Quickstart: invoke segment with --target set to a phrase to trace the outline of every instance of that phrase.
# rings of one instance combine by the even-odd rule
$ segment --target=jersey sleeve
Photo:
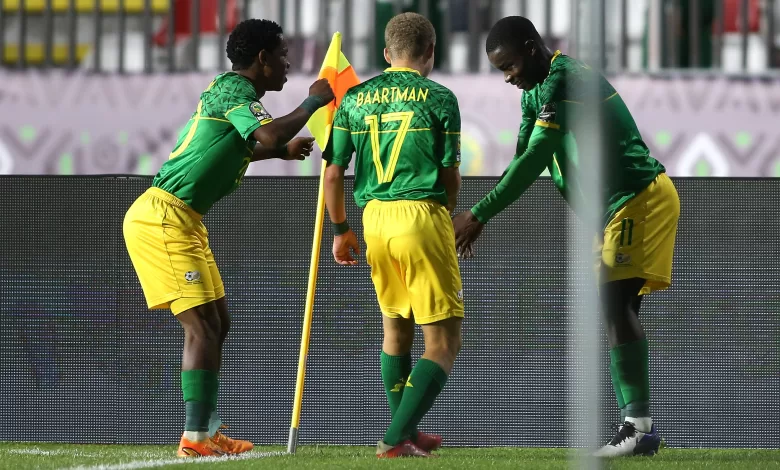
[[[224,96],[225,108],[224,116],[238,131],[245,140],[249,138],[256,129],[272,121],[272,117],[257,98],[254,90],[242,85],[232,87],[230,91],[226,90],[222,92]]]
[[[349,166],[354,150],[354,145],[351,138],[351,131],[350,129],[347,97],[345,97],[335,114],[333,127],[328,144],[323,154],[323,159],[328,162],[346,168]]]
[[[472,213],[481,223],[485,223],[520,197],[531,185],[542,172],[552,159],[553,154],[561,148],[564,134],[553,129],[542,126],[536,126],[533,131],[527,148],[523,154],[516,155],[493,190],[472,208]]]
[[[532,133],[534,129],[535,123],[537,118],[537,114],[531,102],[531,92],[523,92],[521,103],[522,113],[522,119],[518,135],[515,155],[518,156],[523,154],[527,148]]]
[[[564,117],[565,109],[566,88],[565,69],[555,67],[551,69],[550,74],[539,91],[539,110],[534,125],[536,126],[565,132],[565,121]]]
[[[444,145],[441,163],[443,167],[459,167],[461,160],[461,117],[457,98],[450,92],[442,111],[441,116],[442,129]]]

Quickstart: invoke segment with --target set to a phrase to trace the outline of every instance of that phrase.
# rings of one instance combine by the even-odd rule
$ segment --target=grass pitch
[[[118,470],[131,470],[147,468],[254,469],[413,469],[473,470],[516,469],[536,469],[545,470],[573,468],[568,459],[571,453],[564,449],[530,448],[446,448],[438,451],[439,459],[401,459],[378,461],[374,455],[374,447],[320,446],[302,446],[296,455],[283,455],[284,447],[262,447],[237,458],[182,460],[175,458],[176,446],[71,445],[55,444],[0,443],[0,468],[12,470],[43,469]],[[654,458],[634,458],[604,461],[603,469],[734,469],[746,470],[780,469],[780,450],[722,449],[667,449]]]

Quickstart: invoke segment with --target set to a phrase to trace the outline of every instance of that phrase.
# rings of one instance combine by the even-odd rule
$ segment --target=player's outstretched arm
[[[324,191],[324,196],[330,219],[333,225],[334,236],[333,247],[333,255],[336,262],[342,265],[356,265],[357,261],[352,257],[352,252],[359,254],[360,250],[356,236],[347,223],[347,218],[344,197],[344,177],[345,167],[329,162],[325,170]]]
[[[312,137],[296,137],[289,142],[284,146],[280,148],[267,148],[260,144],[256,144],[253,151],[252,162],[277,158],[285,160],[303,160],[310,155],[313,150],[313,144],[315,139]]]
[[[526,151],[521,155],[516,155],[494,189],[470,210],[456,216],[453,220],[456,236],[456,247],[461,256],[469,257],[473,254],[472,245],[481,233],[483,225],[494,216],[502,211],[521,196],[540,175],[551,161],[553,154],[561,148],[564,134],[556,129],[541,127],[535,127],[528,144]]]
[[[319,79],[310,87],[309,95],[298,108],[291,113],[261,126],[254,131],[253,136],[258,143],[268,149],[278,149],[293,139],[304,126],[314,112],[334,100],[334,94],[327,80]]]

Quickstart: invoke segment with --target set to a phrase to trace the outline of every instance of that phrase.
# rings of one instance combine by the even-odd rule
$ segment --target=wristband
[[[309,96],[304,100],[300,106],[310,114],[312,114],[325,104],[322,99],[318,96]]]
[[[350,229],[349,225],[346,220],[344,222],[338,223],[334,223],[332,224],[333,230],[335,236],[339,236],[344,234],[348,232]]]

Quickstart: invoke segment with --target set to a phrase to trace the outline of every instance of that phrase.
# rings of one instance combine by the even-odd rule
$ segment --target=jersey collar
[[[415,73],[421,76],[420,72],[414,69],[405,67],[390,67],[386,69],[385,68],[384,72],[410,72]]]
[[[556,50],[551,60],[551,64],[555,61],[558,56],[562,55],[562,52],[560,50]]]

